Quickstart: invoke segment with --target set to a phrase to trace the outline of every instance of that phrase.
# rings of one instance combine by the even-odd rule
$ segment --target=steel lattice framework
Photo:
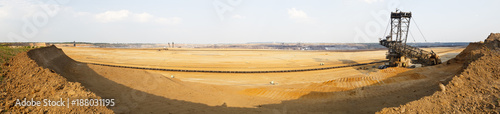
[[[390,34],[385,38],[387,39],[380,40],[380,44],[388,48],[389,51],[386,57],[389,61],[389,66],[406,66],[410,64],[412,58],[418,59],[414,63],[418,63],[426,65],[431,65],[440,64],[441,62],[439,58],[436,53],[427,51],[414,47],[407,45],[406,44],[409,31],[410,23],[412,16],[412,12],[402,12],[396,9],[396,12],[391,12],[391,29]]]
[[[402,12],[398,10],[395,11],[397,12],[392,12],[391,15],[391,30],[390,39],[388,40],[393,41],[401,42],[405,44],[406,44],[407,39],[409,30],[410,23],[412,15],[411,12]]]

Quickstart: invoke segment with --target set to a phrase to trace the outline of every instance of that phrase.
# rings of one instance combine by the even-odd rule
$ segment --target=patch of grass
[[[19,53],[27,51],[33,48],[27,47],[17,47],[13,48],[6,46],[0,46],[0,64],[2,64],[2,65],[6,62],[11,58]]]

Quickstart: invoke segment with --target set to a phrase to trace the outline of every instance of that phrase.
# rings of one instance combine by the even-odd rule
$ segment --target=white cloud
[[[93,15],[91,13],[87,12],[71,12],[73,15],[73,17],[77,17],[86,16]]]
[[[5,17],[7,17],[9,15],[7,11],[3,10],[0,10],[0,18]]]
[[[95,19],[99,22],[106,23],[120,21],[140,22],[141,23],[153,22],[154,23],[170,25],[175,24],[179,24],[182,22],[182,18],[178,17],[164,18],[166,17],[159,17],[152,15],[148,13],[134,13],[127,10],[122,10],[118,11],[107,11],[103,13],[100,13],[95,15]]]
[[[121,10],[119,11],[107,11],[103,13],[96,14],[95,17],[97,20],[97,21],[105,23],[110,22],[118,21],[122,20],[127,17],[128,17],[130,12],[127,10]]]
[[[313,22],[313,21],[305,12],[301,10],[297,10],[296,8],[290,8],[292,9],[288,9],[288,13],[290,18],[295,20],[297,22],[305,23],[309,23]]]
[[[230,18],[237,19],[243,19],[247,17],[239,15],[238,15],[234,15]]]
[[[379,2],[383,2],[385,0],[364,0],[365,2],[371,4],[369,3]]]
[[[290,8],[292,9],[288,9],[288,13],[290,18],[309,18],[305,12],[301,10],[297,10],[296,8]]]
[[[154,19],[154,16],[148,13],[143,13],[139,14],[135,14],[134,16],[138,22],[147,22],[151,20],[153,17]]]
[[[24,0],[0,0],[0,25],[5,26],[0,29],[0,35],[5,35],[5,37],[0,39],[0,41],[30,41],[34,40],[39,35],[44,33],[43,29],[47,28],[49,22],[55,19],[54,16],[58,14],[64,7],[54,1],[46,1]]]
[[[173,17],[171,18],[156,18],[155,21],[156,22],[160,24],[165,24],[169,25],[173,24],[177,24],[181,23],[182,19],[182,18],[177,17]]]
[[[7,18],[21,18],[26,16],[30,16],[34,13],[38,11],[40,11],[40,7],[42,6],[49,5],[44,3],[34,4],[24,0],[1,0],[0,3],[0,17]]]

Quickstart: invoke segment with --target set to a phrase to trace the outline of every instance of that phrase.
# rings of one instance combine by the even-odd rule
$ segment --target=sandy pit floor
[[[114,49],[63,47],[61,54],[48,54],[52,56],[65,54],[73,60],[63,61],[48,57],[44,59],[50,67],[70,81],[78,82],[102,98],[117,98],[117,106],[109,108],[118,113],[138,113],[151,112],[155,113],[178,112],[208,113],[267,112],[295,112],[299,113],[312,112],[343,113],[373,113],[385,107],[397,106],[431,94],[439,89],[438,83],[456,75],[462,68],[462,64],[444,64],[433,66],[410,69],[411,68],[390,68],[381,70],[373,67],[381,64],[372,64],[361,66],[312,71],[279,73],[212,73],[159,71],[112,67],[90,64],[86,63],[93,63],[156,68],[200,69],[211,70],[275,70],[328,67],[371,62],[385,60],[385,50],[349,52],[309,51],[250,50],[178,49],[163,50],[149,49]],[[434,52],[438,53],[444,61],[457,55],[464,48],[433,48]],[[272,80],[276,84],[269,84]],[[79,62],[70,62],[74,60]]]
[[[314,51],[284,51],[276,50],[216,49],[177,49],[163,50],[159,51],[154,49],[113,49],[91,48],[85,48],[63,47],[63,51],[71,58],[80,62],[107,64],[123,66],[133,66],[149,68],[165,68],[182,69],[205,70],[234,70],[239,71],[278,70],[316,68],[374,62],[385,60],[385,54],[387,50],[348,52]],[[267,85],[272,81],[282,85],[289,84],[320,82],[338,78],[368,75],[379,70],[371,67],[383,64],[372,64],[362,67],[368,67],[368,70],[356,70],[360,67],[354,67],[306,72],[276,73],[242,74],[201,73],[181,72],[149,71],[161,74],[168,77],[174,77],[183,81],[197,82],[204,83],[222,85],[240,85],[244,86]],[[444,62],[456,56],[463,48],[436,47],[438,48],[431,48],[441,57]],[[430,50],[428,47],[423,50]],[[324,66],[319,64],[324,62]]]
[[[383,60],[385,57],[385,50],[376,51],[346,52],[305,51],[264,50],[230,49],[173,49],[167,50],[145,49],[113,49],[91,48],[82,48],[64,47],[63,50],[72,58],[78,61],[96,63],[119,65],[144,67],[153,68],[191,69],[196,70],[234,70],[239,71],[278,70],[304,68],[309,68],[339,65],[346,64],[351,64],[363,62],[371,62]],[[370,56],[374,58],[366,58],[366,56]],[[320,65],[322,62],[324,65]]]

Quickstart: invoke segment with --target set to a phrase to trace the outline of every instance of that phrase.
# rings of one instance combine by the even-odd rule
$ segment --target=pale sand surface
[[[227,113],[238,112],[234,110],[220,110],[215,106],[240,107],[245,107],[243,112],[249,111],[268,112],[280,112],[289,111],[299,113],[313,112],[346,113],[368,113],[377,111],[384,107],[397,106],[431,94],[435,91],[439,81],[452,77],[462,69],[462,64],[456,63],[416,68],[390,68],[381,70],[373,67],[379,64],[323,70],[299,72],[275,73],[254,73],[250,74],[183,72],[157,71],[111,67],[80,63],[75,63],[71,67],[59,66],[64,69],[63,76],[69,79],[80,83],[102,97],[120,99],[120,106],[110,108],[119,113],[136,112],[183,112],[187,111],[202,112],[223,112]],[[370,62],[384,60],[386,50],[350,52],[304,51],[254,50],[228,50],[198,49],[194,50],[186,49],[157,50],[137,49],[110,49],[65,47],[61,49],[71,58],[77,61],[84,62],[131,66],[214,70],[275,70],[305,68],[312,68]],[[453,58],[464,48],[433,48],[433,50],[445,59]],[[358,70],[359,67],[367,67],[367,70]],[[277,85],[271,85],[269,81],[274,81]],[[326,65],[320,66],[321,61]],[[171,78],[172,74],[176,78]]]

